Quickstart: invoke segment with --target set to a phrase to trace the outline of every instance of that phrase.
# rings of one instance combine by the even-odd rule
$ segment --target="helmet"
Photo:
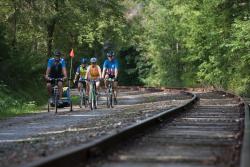
[[[86,58],[82,58],[81,60],[81,64],[87,64],[87,62],[88,62]]]
[[[114,56],[115,56],[115,55],[114,51],[110,51],[108,52],[107,53],[107,57]]]
[[[96,63],[97,61],[98,60],[94,57],[93,56],[90,60],[91,63]]]
[[[55,56],[60,56],[61,54],[62,53],[58,50],[57,49],[54,53]]]

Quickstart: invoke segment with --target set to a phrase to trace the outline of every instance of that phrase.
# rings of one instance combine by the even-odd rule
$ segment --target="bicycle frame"
[[[107,92],[107,107],[109,108],[113,107],[113,96],[114,92],[113,87],[114,79],[110,78],[106,79],[107,83],[108,81]]]
[[[60,78],[54,78],[50,80],[55,82],[53,87],[52,90],[52,96],[55,107],[55,111],[57,114],[58,104],[59,96],[58,81],[62,81],[62,79]],[[51,102],[48,102],[48,112],[50,112],[50,104],[49,103]]]
[[[90,85],[89,96],[89,105],[91,110],[96,109],[97,107],[97,103],[96,88],[96,82],[99,80],[89,80]]]
[[[80,90],[80,107],[81,109],[84,104],[85,108],[87,107],[86,91],[85,91],[83,83],[84,85],[86,80],[84,79],[85,80],[80,80],[78,81],[82,84]]]

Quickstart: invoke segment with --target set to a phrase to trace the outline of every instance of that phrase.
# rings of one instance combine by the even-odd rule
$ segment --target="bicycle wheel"
[[[85,107],[86,109],[87,105],[86,93],[85,89],[83,89],[83,93],[82,96],[83,100],[83,104]]]
[[[114,107],[113,106],[113,92],[112,85],[110,85],[109,92],[109,98],[110,108]]]
[[[93,104],[94,109],[97,109],[97,96],[96,91],[97,93],[96,88],[96,84],[94,84],[93,93],[93,102],[94,106]]]
[[[49,113],[50,111],[50,103],[48,101],[48,106],[47,107]]]
[[[84,99],[85,97],[85,105],[84,103],[85,107],[86,108],[87,108],[89,104],[89,100],[87,96],[85,95]]]
[[[89,96],[89,106],[92,111],[93,109],[93,94],[92,96],[93,92],[92,87],[91,85]]]
[[[109,104],[110,102],[110,108],[113,108],[112,100],[113,96],[112,98],[112,93],[110,93]]]
[[[58,107],[58,101],[59,95],[58,94],[58,90],[55,91],[55,97],[54,95],[55,100],[54,98],[55,106],[55,113],[57,113]]]
[[[82,108],[84,101],[84,100],[83,97],[84,99],[83,94],[83,90],[81,88],[80,93],[80,108]]]
[[[93,105],[94,109],[97,109],[97,97],[95,93],[93,100],[94,107]]]
[[[109,93],[107,93],[106,97],[107,95],[107,102],[106,100],[107,108],[110,108],[110,102],[109,98],[110,100]],[[108,92],[108,91],[107,90],[107,92]]]
[[[71,100],[70,103],[70,111],[73,111],[72,102]]]
[[[58,107],[58,99],[56,97],[55,102],[55,113],[57,113]]]

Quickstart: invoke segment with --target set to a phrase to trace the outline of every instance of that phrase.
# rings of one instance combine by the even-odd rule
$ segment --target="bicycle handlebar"
[[[97,78],[99,79],[86,79],[86,81],[91,82],[96,82],[101,80],[101,78]]]
[[[63,81],[63,78],[49,78],[49,81]]]
[[[106,78],[105,81],[108,81],[113,82],[117,80],[113,78],[112,78]]]
[[[83,78],[81,79],[79,79],[78,82],[86,82],[88,80]]]

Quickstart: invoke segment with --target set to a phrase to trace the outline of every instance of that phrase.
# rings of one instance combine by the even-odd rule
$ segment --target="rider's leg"
[[[118,82],[116,81],[114,81],[114,93],[115,99],[117,97],[118,89]]]
[[[81,82],[78,82],[78,91],[80,92],[81,89],[83,85]]]
[[[107,88],[108,82],[107,84],[108,81],[106,80],[110,77],[109,76],[108,74],[105,74],[104,79],[105,93],[107,93],[106,90],[107,92]]]
[[[59,81],[58,80],[58,85],[59,95],[59,99],[63,98],[62,97],[63,91],[63,82]]]
[[[118,89],[118,82],[116,81],[114,81],[114,97],[115,105],[117,103],[117,99]]]
[[[99,88],[100,90],[100,81],[97,81],[96,84],[96,89],[98,93],[100,92]]]
[[[47,86],[46,84],[47,88],[47,89],[49,97],[51,97],[52,91],[52,87],[50,82],[47,82]]]
[[[107,73],[104,78],[104,84],[106,89],[107,87],[107,82],[109,81],[105,80],[109,78],[109,75]]]
[[[86,83],[88,90],[85,91],[87,91],[86,95],[87,93],[87,96],[89,96],[91,92],[90,91],[90,82],[87,81]]]
[[[89,95],[89,85],[87,81],[86,84],[86,95]]]

